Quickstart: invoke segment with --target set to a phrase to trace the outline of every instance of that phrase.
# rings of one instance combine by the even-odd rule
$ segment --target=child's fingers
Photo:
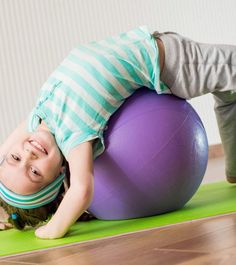
[[[13,227],[12,224],[8,223],[0,223],[0,230],[5,230],[9,229]]]
[[[5,227],[8,229],[13,228],[13,225],[10,223],[5,223]]]

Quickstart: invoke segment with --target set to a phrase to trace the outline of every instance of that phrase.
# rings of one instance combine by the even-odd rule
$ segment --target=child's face
[[[49,131],[41,130],[31,133],[25,132],[25,134],[21,134],[16,143],[13,143],[6,154],[5,159],[0,169],[0,180],[9,190],[22,195],[32,194],[38,191],[50,183],[61,173],[63,158],[53,136]]]

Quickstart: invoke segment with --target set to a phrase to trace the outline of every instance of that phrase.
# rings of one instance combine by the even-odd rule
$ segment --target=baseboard
[[[208,158],[210,159],[224,156],[224,152],[222,144],[217,144],[213,145],[210,145],[209,148]]]

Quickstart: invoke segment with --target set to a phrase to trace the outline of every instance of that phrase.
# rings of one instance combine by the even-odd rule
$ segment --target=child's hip
[[[173,94],[182,98],[188,99],[208,93],[231,91],[236,91],[236,46],[209,44],[199,43],[184,37],[176,33],[169,32],[165,33],[159,33],[155,32],[153,37],[160,39],[164,46],[165,55],[163,71],[162,71],[160,79],[168,86]]]

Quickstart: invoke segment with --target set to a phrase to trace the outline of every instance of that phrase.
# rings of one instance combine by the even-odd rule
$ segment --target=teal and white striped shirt
[[[121,106],[125,99],[131,95],[139,88],[144,86],[157,91],[157,93],[169,93],[168,89],[159,81],[160,69],[159,65],[158,48],[155,40],[145,27],[140,27],[131,31],[101,41],[89,43],[88,45],[80,45],[72,50],[69,54],[50,76],[46,82],[42,87],[39,99],[29,118],[28,128],[31,132],[35,130],[39,124],[40,119],[44,120],[53,134],[58,145],[65,157],[67,157],[71,149],[81,143],[89,140],[96,139],[94,146],[94,156],[95,158],[104,151],[104,146],[103,131],[111,115]]]

